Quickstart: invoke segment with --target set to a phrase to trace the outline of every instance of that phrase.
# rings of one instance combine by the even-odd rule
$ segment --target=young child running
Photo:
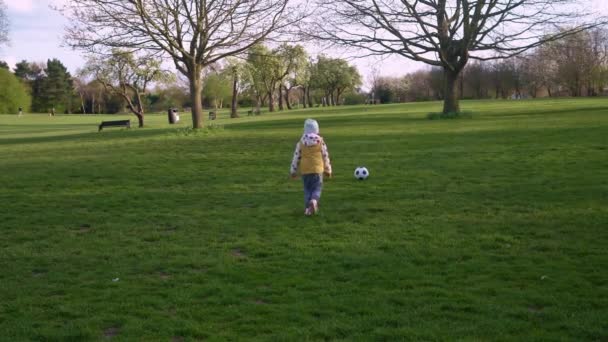
[[[316,120],[307,119],[304,124],[304,133],[297,145],[292,159],[290,174],[292,178],[296,178],[299,170],[303,180],[305,203],[305,215],[309,216],[317,213],[323,185],[323,174],[330,178],[332,175],[332,170],[328,150],[323,138],[319,134],[319,126]]]

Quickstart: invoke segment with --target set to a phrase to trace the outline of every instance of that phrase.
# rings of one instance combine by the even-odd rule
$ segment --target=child
[[[303,180],[305,200],[305,215],[309,216],[318,213],[318,204],[321,194],[324,174],[328,177],[332,177],[332,170],[327,147],[323,139],[319,134],[319,126],[316,120],[306,119],[304,126],[304,134],[296,146],[291,165],[290,176],[295,179],[299,170]]]

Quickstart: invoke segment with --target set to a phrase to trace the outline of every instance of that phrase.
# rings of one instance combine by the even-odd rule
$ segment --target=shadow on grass
[[[511,109],[508,111],[494,111],[495,113],[479,116],[482,118],[490,119],[500,117],[532,116],[545,116],[553,114],[554,115],[572,114],[575,113],[588,115],[589,114],[595,114],[608,111],[608,106],[590,106],[588,107],[577,107],[557,109],[550,109],[538,110],[533,108]],[[483,110],[477,110],[476,112],[483,112]],[[471,113],[475,114],[475,112]]]
[[[73,141],[83,142],[100,141],[105,141],[109,139],[122,138],[132,139],[135,138],[148,138],[165,134],[166,134],[175,130],[169,129],[144,129],[133,128],[129,129],[125,129],[101,132],[93,131],[89,132],[71,133],[62,132],[63,130],[53,131],[55,130],[36,132],[42,134],[48,133],[51,134],[58,131],[65,134],[56,135],[15,138],[0,138],[0,145],[13,145],[28,144],[51,143]]]

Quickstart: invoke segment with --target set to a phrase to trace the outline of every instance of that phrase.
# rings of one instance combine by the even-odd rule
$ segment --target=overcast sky
[[[49,8],[50,4],[59,4],[67,0],[4,0],[8,7],[8,16],[11,22],[10,31],[10,46],[0,48],[0,59],[5,61],[12,66],[17,62],[24,59],[29,61],[44,62],[50,58],[56,58],[62,61],[73,74],[84,62],[83,58],[79,52],[74,51],[67,47],[61,47],[63,31],[67,21],[60,13]],[[398,76],[424,67],[424,65],[398,57],[394,57],[380,61],[372,59],[348,59],[358,67],[362,75],[367,80],[373,66],[377,67],[382,75]],[[608,15],[608,0],[589,0],[589,12],[601,12]],[[349,55],[335,51],[323,51],[328,54],[337,57],[348,57]]]

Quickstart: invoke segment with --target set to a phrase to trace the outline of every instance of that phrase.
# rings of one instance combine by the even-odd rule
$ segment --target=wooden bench
[[[209,120],[215,120],[217,116],[217,113],[214,111],[210,111],[209,114]]]
[[[99,130],[97,131],[101,131],[104,127],[125,127],[130,128],[130,120],[117,120],[115,121],[102,121],[102,122],[99,126]]]

